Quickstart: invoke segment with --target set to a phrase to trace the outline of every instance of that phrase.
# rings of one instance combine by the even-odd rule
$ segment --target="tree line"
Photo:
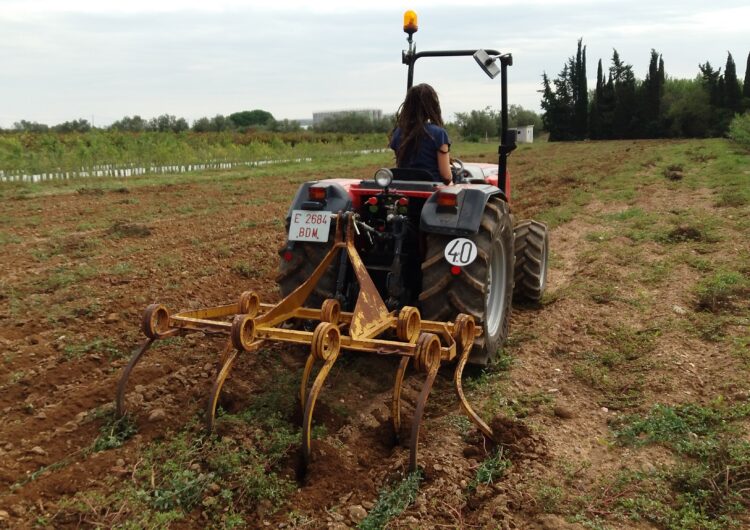
[[[679,137],[713,137],[727,134],[734,116],[750,110],[750,53],[748,57],[744,83],[738,79],[734,59],[729,52],[723,71],[714,67],[708,62],[699,65],[699,72],[694,79],[677,79],[666,76],[663,56],[652,48],[648,71],[644,80],[637,79],[631,65],[622,60],[618,52],[614,50],[608,70],[604,71],[601,58],[598,62],[596,88],[592,91],[588,90],[586,72],[586,48],[579,38],[576,55],[569,58],[556,78],[551,80],[545,72],[542,77],[542,119],[551,141],[563,140]]]
[[[145,119],[138,115],[124,117],[108,126],[98,129],[125,132],[173,132],[177,133],[190,130],[197,132],[243,132],[249,130],[266,130],[274,132],[298,132],[301,128],[299,122],[292,120],[276,120],[270,112],[259,109],[236,112],[226,116],[219,114],[211,118],[203,117],[196,120],[190,125],[186,119],[168,114],[163,114],[149,119]],[[78,132],[85,133],[95,128],[87,119],[78,119],[51,126],[41,123],[24,120],[15,123],[9,131],[38,133],[43,132]]]
[[[138,115],[124,117],[108,126],[98,129],[123,132],[171,132],[178,133],[189,130],[200,133],[207,132],[244,132],[248,131],[291,132],[298,132],[302,129],[299,122],[292,120],[276,120],[270,112],[259,109],[237,112],[226,116],[219,114],[213,117],[202,117],[189,124],[186,119],[168,114],[163,114],[150,119],[145,119]],[[359,112],[341,112],[333,115],[312,127],[312,131],[322,133],[347,133],[356,134],[379,133],[389,133],[395,126],[394,115],[387,115],[375,120]],[[485,109],[456,114],[455,122],[448,124],[451,134],[459,133],[463,137],[471,141],[477,141],[488,136],[497,137],[500,125],[500,112],[487,106]],[[82,119],[65,122],[54,126],[23,120],[17,122],[8,131],[37,133],[48,132],[88,132],[94,128],[88,120]],[[509,126],[524,125],[534,125],[537,130],[541,129],[542,121],[539,115],[518,105],[511,105],[509,111]]]

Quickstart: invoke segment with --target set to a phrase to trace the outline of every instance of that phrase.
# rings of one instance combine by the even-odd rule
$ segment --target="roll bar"
[[[494,56],[500,61],[501,95],[501,122],[498,152],[499,157],[498,164],[498,186],[508,197],[510,191],[507,185],[507,156],[516,148],[515,135],[508,135],[508,111],[507,88],[507,67],[513,64],[511,53],[502,54],[498,51],[490,49],[425,51],[416,52],[411,33],[408,38],[409,50],[402,50],[402,63],[408,66],[407,85],[407,90],[413,86],[414,67],[417,60],[424,57],[454,57],[473,56],[480,51],[484,51],[487,55]]]

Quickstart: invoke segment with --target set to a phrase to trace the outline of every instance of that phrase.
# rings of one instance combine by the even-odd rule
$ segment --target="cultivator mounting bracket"
[[[311,457],[311,430],[314,407],[326,379],[342,349],[402,357],[395,378],[391,410],[393,428],[397,438],[401,425],[401,387],[410,361],[417,371],[426,374],[412,420],[409,469],[417,469],[417,447],[422,417],[427,400],[440,366],[457,360],[454,381],[461,408],[485,436],[493,438],[492,430],[476,413],[465,398],[461,383],[462,375],[476,335],[481,333],[470,315],[461,314],[452,322],[422,321],[417,307],[403,307],[398,314],[388,311],[354,245],[354,236],[357,220],[355,214],[347,212],[335,215],[336,229],[333,246],[308,279],[277,304],[263,303],[255,292],[243,292],[236,303],[172,314],[162,304],[151,304],[145,309],[141,327],[147,338],[135,352],[123,372],[117,387],[116,412],[119,418],[125,414],[124,398],[128,379],[135,366],[155,341],[196,331],[227,336],[228,340],[221,356],[221,367],[212,385],[207,407],[206,426],[209,431],[214,430],[216,410],[220,392],[239,354],[256,352],[267,342],[280,342],[310,345],[310,351],[305,364],[299,391],[300,402],[304,407],[302,430],[303,463],[306,467]],[[326,299],[318,309],[302,306],[329,266],[342,251],[347,254],[360,287],[354,311],[343,312],[337,299]],[[313,331],[294,329],[288,324],[294,319],[319,321]],[[309,390],[308,385],[316,362],[322,364]]]

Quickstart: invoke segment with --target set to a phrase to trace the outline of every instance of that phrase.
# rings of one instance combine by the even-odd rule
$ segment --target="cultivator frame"
[[[476,413],[466,399],[462,387],[462,373],[472,348],[475,335],[481,333],[471,316],[460,313],[453,322],[422,321],[417,307],[403,307],[398,314],[387,309],[355,247],[355,235],[358,231],[356,214],[347,211],[333,216],[336,226],[333,246],[308,279],[277,304],[263,303],[255,292],[243,292],[237,303],[171,314],[162,304],[151,304],[145,309],[141,327],[147,338],[133,355],[122,374],[117,387],[116,412],[119,418],[125,414],[125,391],[130,374],[151,345],[157,340],[198,331],[229,336],[221,357],[221,367],[212,385],[206,415],[206,427],[210,431],[214,430],[216,409],[221,390],[239,354],[256,352],[268,341],[310,345],[299,390],[300,402],[304,408],[302,427],[302,444],[303,464],[306,469],[311,456],[311,430],[314,407],[327,377],[342,349],[386,355],[400,355],[401,359],[395,377],[391,407],[391,419],[396,438],[401,428],[401,390],[405,374],[410,361],[416,370],[426,374],[415,408],[411,429],[409,470],[417,469],[417,447],[421,422],[427,400],[440,366],[457,360],[454,376],[455,387],[462,409],[485,436],[493,438],[493,431]],[[346,252],[360,288],[353,312],[343,312],[337,299],[326,299],[319,309],[302,306],[328,268],[342,251]],[[319,322],[312,332],[285,327],[292,318]],[[316,362],[323,362],[308,392],[308,384]],[[380,337],[385,334],[394,332],[398,340]]]

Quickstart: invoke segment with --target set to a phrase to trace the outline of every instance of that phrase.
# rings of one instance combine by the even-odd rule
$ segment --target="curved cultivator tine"
[[[222,366],[216,377],[212,386],[208,403],[205,421],[206,421],[206,430],[210,433],[214,432],[215,424],[215,418],[219,397],[223,386],[239,353],[239,350],[231,348],[231,341],[228,346],[222,354]]]
[[[440,341],[438,337],[431,333],[422,333],[417,342],[417,347],[414,358],[415,367],[418,371],[427,373],[427,375],[418,398],[412,421],[410,448],[409,472],[417,471],[417,463],[418,441],[421,423],[425,406],[440,366]]]
[[[401,359],[398,369],[396,373],[393,391],[391,413],[394,436],[396,443],[398,443],[400,439],[401,418],[400,415],[401,392],[406,370],[410,361],[410,357],[404,356]]]
[[[311,349],[307,364],[311,359],[325,361],[317,375],[305,403],[302,431],[303,474],[309,463],[311,455],[311,437],[312,417],[316,401],[328,374],[339,355],[340,349],[340,332],[337,326],[328,322],[320,322],[313,333]]]
[[[455,372],[454,378],[457,394],[460,402],[460,406],[463,411],[484,435],[491,440],[494,440],[494,434],[491,428],[481,419],[468,402],[464,394],[462,386],[462,374],[469,356],[470,349],[465,349],[458,362]]]
[[[118,419],[125,415],[124,396],[129,377],[132,371],[143,355],[155,340],[155,339],[148,337],[134,353],[129,362],[124,369],[117,386],[116,399],[116,415]]]

